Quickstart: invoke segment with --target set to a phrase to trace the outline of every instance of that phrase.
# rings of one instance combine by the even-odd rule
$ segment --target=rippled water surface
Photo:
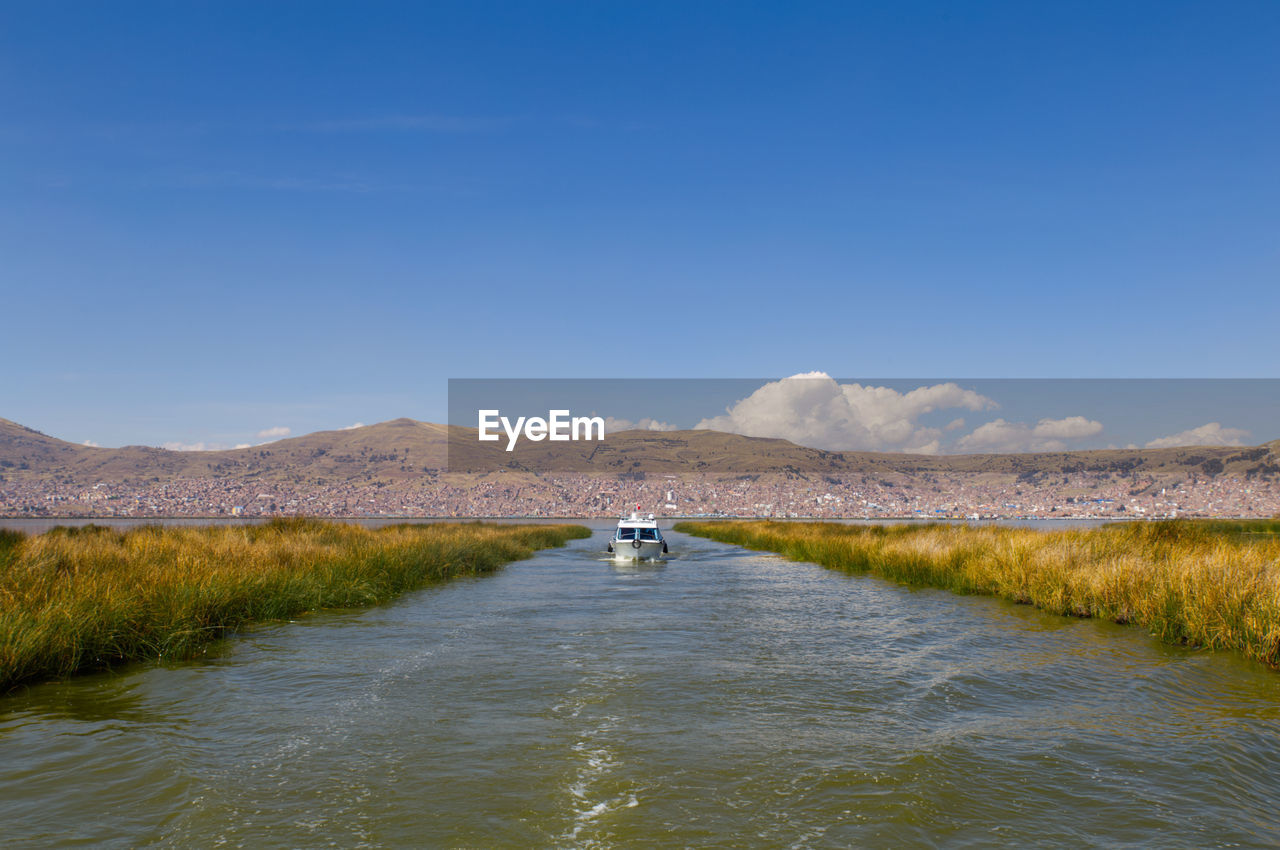
[[[0,822],[5,846],[334,846],[549,847],[1024,845],[1272,846],[1280,842],[1280,676],[1234,657],[1161,647],[1137,629],[1054,617],[1002,602],[902,587],[671,533],[673,559],[645,567],[618,566],[599,557],[610,529],[600,525],[595,537],[509,566],[495,575],[428,588],[379,609],[322,614],[241,634],[200,663],[144,667],[36,687],[0,700]]]

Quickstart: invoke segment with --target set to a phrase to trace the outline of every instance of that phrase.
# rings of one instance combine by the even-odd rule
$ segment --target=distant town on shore
[[[710,431],[628,432],[612,435],[608,452],[558,444],[531,459],[450,457],[450,444],[460,445],[457,428],[405,419],[339,431],[325,431],[248,448],[188,453],[140,446],[111,449],[77,445],[0,418],[0,517],[259,517],[301,515],[327,517],[613,517],[637,505],[664,517],[1119,519],[1181,517],[1270,517],[1280,514],[1280,439],[1254,447],[1218,446],[985,455],[921,455],[861,452],[826,452],[789,443]]]

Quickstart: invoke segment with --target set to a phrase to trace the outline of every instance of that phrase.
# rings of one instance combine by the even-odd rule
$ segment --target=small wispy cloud
[[[978,427],[971,433],[957,441],[957,446],[962,452],[992,452],[1003,453],[1064,451],[1068,449],[1068,442],[1098,435],[1105,429],[1102,423],[1082,416],[1070,416],[1060,419],[1043,418],[1034,425],[1021,422],[1011,422],[999,418]]]
[[[242,449],[251,448],[257,445],[262,445],[287,436],[291,433],[291,428],[284,426],[277,426],[259,431],[256,436],[261,442],[256,443],[240,442],[233,445],[225,442],[215,441],[196,441],[192,442],[170,441],[161,444],[160,448],[172,451],[222,451],[230,449]]]
[[[82,446],[93,447],[101,447],[100,444],[92,440],[87,439],[82,442]]]
[[[1202,426],[1150,441],[1146,444],[1146,448],[1165,448],[1200,445],[1205,446],[1244,446],[1243,440],[1250,436],[1250,432],[1242,429],[1223,427],[1219,422],[1211,422]]]
[[[305,192],[333,192],[366,193],[379,191],[380,187],[366,180],[354,176],[338,175],[310,176],[282,175],[268,176],[248,174],[236,171],[189,173],[176,178],[160,181],[165,185],[183,189],[242,189]]]
[[[402,114],[370,117],[324,120],[284,126],[282,129],[295,131],[325,133],[404,132],[448,133],[452,134],[486,132],[505,127],[511,123],[510,119],[486,117],[432,114],[406,115]]]
[[[611,417],[604,417],[606,434],[630,430],[667,431],[679,430],[679,426],[647,417],[635,421],[622,418]]]
[[[360,428],[366,427],[365,423],[361,422],[356,422],[354,424],[336,429],[342,431],[347,431],[354,430]]]
[[[258,122],[238,120],[164,120],[160,121],[16,122],[0,123],[0,141],[35,143],[75,136],[111,145],[129,144],[160,139],[184,139],[214,137],[258,137],[281,133],[330,134],[403,133],[458,135],[495,132],[530,120],[516,117],[429,113],[401,114],[353,115],[313,119],[299,118]],[[584,128],[596,126],[599,122],[589,118],[571,117],[558,121],[566,126]]]

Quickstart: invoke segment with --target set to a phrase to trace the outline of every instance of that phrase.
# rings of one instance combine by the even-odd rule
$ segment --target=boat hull
[[[615,540],[611,542],[614,550],[611,556],[616,560],[642,560],[657,559],[663,557],[663,541],[640,541],[640,545],[637,549],[631,541],[619,541]]]

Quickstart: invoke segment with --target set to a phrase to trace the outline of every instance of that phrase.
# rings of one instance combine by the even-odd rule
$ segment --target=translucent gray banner
[[[843,379],[813,373],[778,379],[450,379],[447,470],[454,472],[570,473],[640,478],[653,475],[874,475],[878,469],[921,476],[962,472],[1070,474],[1072,469],[1097,468],[1119,473],[1180,467],[1205,474],[1237,473],[1249,479],[1274,475],[1275,445],[1263,445],[1280,437],[1280,380],[1146,379]]]

